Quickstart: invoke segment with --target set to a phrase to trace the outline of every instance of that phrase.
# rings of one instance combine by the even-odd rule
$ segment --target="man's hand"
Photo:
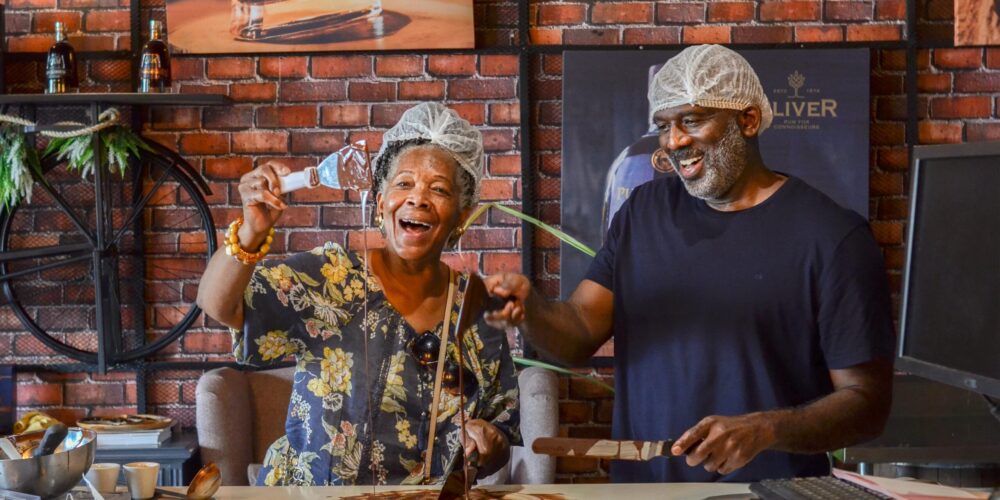
[[[706,471],[726,475],[742,467],[751,461],[755,456],[775,443],[776,439],[772,421],[766,414],[757,413],[737,416],[708,416],[684,433],[672,446],[671,453],[675,456],[687,453],[686,463],[693,468],[701,463]]]
[[[492,474],[501,468],[510,459],[509,446],[506,436],[490,423],[481,419],[473,419],[466,422],[465,428],[468,439],[465,440],[464,452],[466,457],[470,456],[474,451],[479,453],[479,476],[484,477]]]
[[[508,299],[507,304],[500,311],[489,311],[483,316],[487,323],[495,328],[503,329],[518,326],[525,318],[526,304],[531,293],[532,288],[530,280],[523,275],[514,273],[499,273],[485,278],[484,284],[489,294],[501,298]]]

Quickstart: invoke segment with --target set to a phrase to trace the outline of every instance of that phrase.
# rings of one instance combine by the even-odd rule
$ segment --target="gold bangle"
[[[269,251],[273,238],[275,232],[274,227],[270,228],[268,236],[257,252],[252,253],[245,250],[241,247],[239,240],[238,231],[244,221],[243,217],[239,216],[229,226],[226,232],[226,237],[225,242],[227,255],[231,256],[242,264],[250,266],[254,265],[265,257]]]

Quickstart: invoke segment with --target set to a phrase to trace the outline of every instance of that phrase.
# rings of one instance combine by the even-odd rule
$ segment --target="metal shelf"
[[[42,106],[49,105],[78,105],[109,104],[136,105],[191,105],[195,106],[210,105],[223,105],[233,102],[228,96],[220,94],[135,93],[65,93],[63,94],[0,94],[0,104],[25,104]]]

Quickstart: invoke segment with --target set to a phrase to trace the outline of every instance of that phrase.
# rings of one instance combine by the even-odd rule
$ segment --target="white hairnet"
[[[649,87],[650,118],[660,110],[688,104],[706,107],[740,110],[756,105],[761,110],[761,122],[758,135],[769,127],[773,118],[772,110],[756,73],[750,65],[740,54],[720,45],[698,45],[689,47],[667,61],[654,77]]]
[[[439,103],[426,102],[415,106],[405,111],[396,125],[384,133],[381,147],[373,165],[373,176],[377,187],[387,175],[392,157],[396,155],[405,144],[415,142],[429,143],[441,147],[453,157],[462,169],[469,173],[472,179],[472,203],[478,202],[480,185],[483,174],[483,145],[481,133],[466,120],[462,118],[454,111]]]

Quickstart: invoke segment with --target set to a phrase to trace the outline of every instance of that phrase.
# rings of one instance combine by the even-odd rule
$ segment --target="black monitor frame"
[[[908,218],[906,256],[903,280],[903,299],[901,305],[897,351],[895,366],[899,370],[939,382],[966,389],[981,394],[1000,398],[1000,380],[922,360],[906,355],[904,349],[906,341],[907,325],[911,304],[909,294],[915,224],[913,223],[920,200],[922,161],[930,159],[994,156],[1000,157],[1000,143],[966,143],[928,146],[917,146],[913,147],[912,180],[909,220]],[[1000,353],[996,354],[1000,364]]]

